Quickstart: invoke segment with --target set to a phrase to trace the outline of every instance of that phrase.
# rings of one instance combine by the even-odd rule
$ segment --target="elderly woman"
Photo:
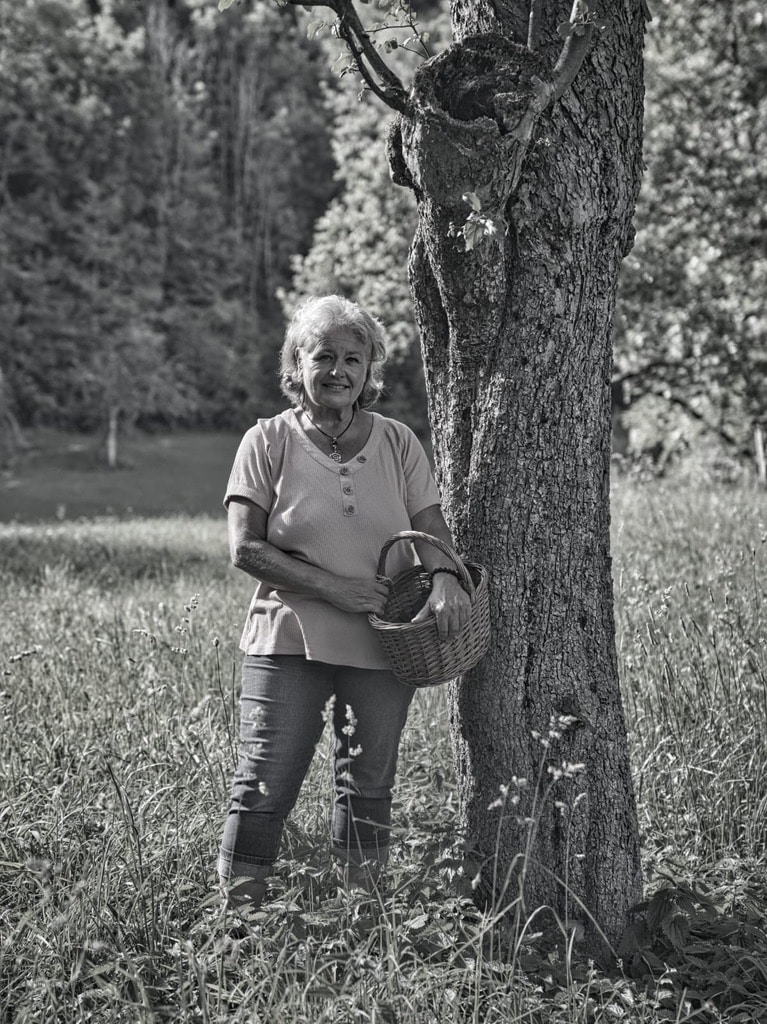
[[[382,388],[380,372],[387,353],[382,325],[360,306],[336,295],[308,299],[297,309],[288,328],[281,356],[281,386],[293,407],[272,418],[261,420],[242,437],[225,494],[232,563],[258,581],[244,628],[239,761],[220,852],[219,872],[229,905],[241,911],[259,906],[278,850],[285,819],[295,803],[327,717],[332,717],[335,740],[335,799],[331,840],[346,884],[371,889],[388,856],[392,790],[400,737],[414,690],[398,681],[390,670],[367,614],[383,612],[388,588],[375,577],[381,545],[395,532],[411,529],[434,535],[453,546],[425,453],[409,427],[369,410]],[[432,545],[421,545],[417,555],[433,575],[430,595],[417,620],[433,614],[440,639],[451,639],[467,625],[471,605],[455,574]],[[393,575],[413,562],[406,545],[396,545],[389,554],[387,570]]]

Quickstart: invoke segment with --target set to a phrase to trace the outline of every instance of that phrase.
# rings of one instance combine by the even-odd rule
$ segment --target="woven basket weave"
[[[445,543],[430,535],[413,531],[403,531],[390,538],[381,550],[378,566],[378,577],[389,585],[390,593],[381,618],[371,613],[369,619],[389,659],[392,670],[401,682],[416,687],[424,687],[443,683],[455,678],[475,665],[487,651],[490,641],[488,578],[486,569],[474,563],[463,563]],[[385,575],[386,556],[393,545],[401,540],[426,542],[436,547],[460,573],[463,587],[470,596],[472,604],[470,623],[459,636],[448,641],[441,641],[438,636],[434,616],[415,624],[410,621],[423,606],[431,590],[431,574],[420,564],[402,571],[391,581]]]

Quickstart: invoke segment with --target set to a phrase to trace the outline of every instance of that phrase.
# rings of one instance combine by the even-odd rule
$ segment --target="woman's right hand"
[[[325,598],[328,602],[343,611],[357,613],[373,613],[380,615],[383,611],[389,595],[389,589],[387,585],[376,580],[336,577],[337,585],[328,589]]]

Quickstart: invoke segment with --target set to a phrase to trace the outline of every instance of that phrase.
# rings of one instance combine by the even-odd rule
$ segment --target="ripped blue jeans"
[[[219,858],[219,874],[224,884],[237,877],[267,878],[277,857],[285,819],[294,806],[327,717],[335,732],[334,769],[335,798],[332,825],[332,848],[341,861],[354,866],[369,861],[384,865],[388,856],[392,793],[400,738],[414,690],[399,682],[391,672],[332,665],[292,655],[247,656],[243,661],[240,709],[240,748],[229,813],[225,824]],[[335,701],[329,714],[325,711],[332,697]]]

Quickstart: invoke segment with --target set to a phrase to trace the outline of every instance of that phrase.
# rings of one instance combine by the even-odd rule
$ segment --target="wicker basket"
[[[381,618],[371,613],[369,619],[389,659],[393,672],[402,682],[415,687],[424,687],[446,682],[455,678],[475,665],[487,651],[490,641],[488,578],[486,570],[477,564],[462,562],[449,547],[436,537],[415,531],[403,531],[390,538],[382,548],[378,565],[378,577],[390,585],[390,594]],[[411,623],[412,619],[423,606],[431,590],[431,575],[421,564],[402,571],[392,581],[385,576],[386,557],[392,545],[402,540],[427,542],[435,546],[461,574],[463,586],[471,598],[472,608],[469,626],[457,637],[448,641],[440,641],[433,616],[421,622]]]

